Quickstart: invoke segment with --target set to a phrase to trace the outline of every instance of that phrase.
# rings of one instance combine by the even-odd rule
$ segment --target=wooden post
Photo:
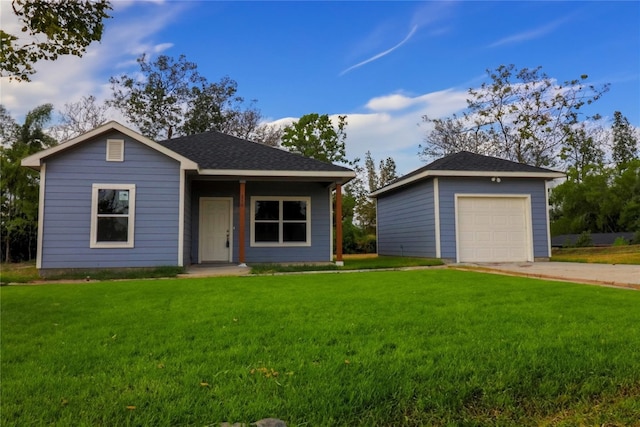
[[[245,261],[245,243],[246,203],[245,199],[246,199],[245,193],[246,181],[240,181],[239,200],[239,262],[240,266],[246,266]]]
[[[342,218],[342,199],[341,184],[337,183],[336,186],[336,206],[335,210],[336,232],[336,265],[340,266],[344,265],[343,258],[343,241]]]

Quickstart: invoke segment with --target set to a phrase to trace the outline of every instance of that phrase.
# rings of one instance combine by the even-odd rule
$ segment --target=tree
[[[299,120],[284,128],[282,139],[282,146],[287,148],[291,151],[308,157],[327,162],[340,162],[348,164],[353,164],[353,162],[348,161],[346,157],[346,149],[345,142],[347,135],[345,129],[347,124],[346,116],[338,116],[337,128],[335,128],[331,120],[327,114],[321,115],[314,113],[302,116]]]
[[[434,128],[426,133],[424,141],[426,144],[418,146],[420,150],[419,155],[424,162],[429,161],[462,151],[467,151],[487,155],[495,156],[499,155],[497,147],[492,144],[487,134],[477,127],[473,128],[468,128],[467,117],[458,117],[455,113],[450,118],[431,118],[426,115],[422,117],[423,122],[431,124]]]
[[[582,233],[588,231],[593,233],[600,232],[623,232],[640,230],[640,159],[635,159],[626,164],[625,168],[621,169],[616,167],[594,166],[593,170],[581,180],[577,179],[575,169],[569,169],[567,181],[552,189],[550,201],[553,208],[551,214],[551,235]]]
[[[379,188],[381,188],[389,184],[398,178],[395,161],[390,156],[386,159],[380,161],[379,168],[379,178],[378,182]]]
[[[202,79],[197,72],[197,64],[187,61],[185,56],[181,55],[177,62],[171,57],[164,55],[159,56],[155,62],[149,63],[145,53],[136,60],[145,79],[140,79],[134,75],[124,75],[110,78],[112,97],[107,104],[120,110],[129,121],[138,127],[143,134],[152,139],[171,138],[175,130],[183,125],[184,109],[189,102],[193,91],[192,85],[198,83],[203,84]]]
[[[73,55],[81,57],[92,42],[101,40],[104,27],[104,20],[111,17],[106,12],[112,8],[108,0],[82,1],[75,1],[57,0],[53,1],[25,0],[13,0],[12,9],[22,23],[22,31],[28,40],[21,40],[20,36],[8,33],[0,29],[0,76],[21,81],[30,81],[30,76],[36,72],[34,65],[38,60],[55,60],[60,55]]]
[[[279,146],[284,132],[282,128],[275,125],[270,125],[265,123],[257,126],[257,128],[249,135],[247,139],[266,145],[274,147],[278,147]]]
[[[574,127],[568,136],[565,143],[560,152],[560,157],[568,167],[569,170],[573,170],[574,177],[578,182],[582,182],[587,174],[600,169],[604,162],[604,152],[603,147],[606,136],[604,130],[600,127],[589,128],[583,124]]]
[[[21,166],[20,161],[25,157],[45,148],[57,144],[55,140],[44,131],[44,126],[51,118],[53,108],[52,104],[46,104],[28,112],[23,125],[19,125],[12,120],[7,120],[6,110],[2,106],[3,126],[10,127],[10,131],[3,131],[8,137],[0,148],[0,167],[2,171],[0,178],[0,233],[4,244],[2,248],[3,258],[6,262],[16,259],[31,259],[34,253],[37,230],[37,220],[39,193],[39,178],[37,173]]]
[[[385,186],[397,178],[395,161],[391,157],[380,161],[377,169],[373,158],[369,150],[365,155],[365,171],[359,175],[365,175],[366,186],[362,183],[362,179],[358,177],[356,180],[361,182],[354,187],[358,190],[356,193],[357,197],[355,211],[359,223],[365,232],[371,234],[375,234],[377,217],[376,212],[376,202],[369,195],[376,190]]]
[[[107,119],[107,114],[108,107],[103,104],[99,104],[93,95],[83,96],[79,101],[65,104],[63,109],[60,113],[60,123],[51,130],[56,134],[56,139],[60,141],[65,141],[85,133],[105,123]]]
[[[209,83],[197,70],[197,64],[188,61],[183,54],[176,60],[169,56],[161,55],[151,63],[145,54],[137,59],[143,78],[133,75],[123,75],[110,78],[112,97],[107,104],[116,108],[146,136],[152,139],[170,139],[176,135],[189,135],[214,130],[241,137],[255,130],[261,118],[260,112],[251,105],[248,109],[243,110],[242,106],[244,99],[237,95],[237,83],[229,77],[223,77],[218,83]]]
[[[612,159],[618,167],[622,167],[638,157],[638,137],[630,125],[628,119],[618,111],[614,111],[614,121],[612,127],[613,142],[612,153]]]
[[[182,128],[182,132],[187,135],[205,132],[211,130],[217,130],[224,133],[230,133],[230,129],[236,129],[240,135],[245,132],[243,125],[254,120],[255,115],[252,111],[243,117],[234,108],[235,104],[243,102],[243,98],[236,95],[237,91],[237,83],[228,77],[224,77],[217,83],[203,83],[201,87],[195,86],[191,88],[191,95],[188,100],[188,105],[185,117],[185,122]]]
[[[6,109],[4,105],[0,104],[0,146],[9,146],[14,140],[16,136],[17,128],[17,124]]]
[[[514,65],[501,65],[495,71],[487,70],[490,83],[484,83],[477,89],[469,89],[466,110],[461,118],[455,116],[451,119],[432,119],[423,115],[423,121],[434,125],[434,131],[428,131],[422,151],[422,157],[431,157],[435,153],[448,153],[465,150],[488,155],[494,155],[518,162],[539,166],[555,166],[560,151],[579,122],[590,118],[581,114],[581,108],[599,99],[608,90],[609,85],[597,86],[586,83],[587,75],[560,84],[541,71],[541,67],[516,69]]]

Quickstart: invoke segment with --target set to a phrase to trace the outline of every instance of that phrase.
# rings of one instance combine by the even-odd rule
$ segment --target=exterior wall
[[[383,255],[430,257],[436,257],[435,232],[434,197],[433,180],[426,180],[407,187],[401,190],[380,196],[377,202],[378,254]]]
[[[180,182],[180,166],[177,162],[116,131],[65,151],[46,160],[46,192],[45,196],[42,237],[42,270],[62,268],[87,268],[91,269],[165,266],[178,266],[178,230]],[[90,248],[92,186],[96,183],[107,184],[136,184],[134,248]],[[106,139],[125,139],[124,162],[107,162],[106,160]]]
[[[534,258],[541,258],[548,257],[547,217],[546,213],[547,209],[545,193],[545,181],[541,179],[509,178],[502,177],[500,183],[492,182],[490,177],[460,178],[448,178],[440,177],[439,182],[439,192],[441,240],[441,258],[456,260],[455,194],[531,194],[531,210]]]
[[[324,262],[331,261],[331,210],[328,184],[311,182],[257,182],[247,181],[245,191],[246,212],[245,235],[245,257],[247,263],[318,262]],[[290,196],[311,197],[311,247],[251,247],[251,231],[250,204],[252,196]],[[190,213],[191,231],[190,262],[194,264],[198,263],[199,239],[199,202],[201,197],[226,197],[233,198],[233,261],[238,263],[239,241],[239,181],[192,180]]]

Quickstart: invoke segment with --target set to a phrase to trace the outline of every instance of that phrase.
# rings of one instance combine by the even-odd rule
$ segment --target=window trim
[[[136,188],[136,184],[92,184],[91,216],[90,248],[134,248],[135,224],[135,210]],[[128,217],[128,233],[126,242],[101,242],[97,241],[98,200],[99,190],[129,190],[129,205],[128,214],[119,216]]]
[[[311,197],[305,196],[250,196],[250,243],[251,247],[311,247]],[[279,242],[256,242],[255,237],[255,211],[256,201],[279,201],[279,217],[278,221],[279,229]],[[283,218],[283,201],[301,201],[305,202],[307,206],[306,213],[306,241],[302,242],[283,242],[283,224],[287,222],[302,223],[302,220],[292,221],[285,221]]]

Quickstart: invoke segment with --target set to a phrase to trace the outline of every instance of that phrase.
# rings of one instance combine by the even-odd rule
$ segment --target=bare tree
[[[87,132],[103,124],[107,121],[107,113],[108,107],[104,104],[98,103],[94,95],[84,96],[78,101],[65,104],[63,110],[59,112],[60,116],[60,123],[51,129],[58,141],[65,141]]]

